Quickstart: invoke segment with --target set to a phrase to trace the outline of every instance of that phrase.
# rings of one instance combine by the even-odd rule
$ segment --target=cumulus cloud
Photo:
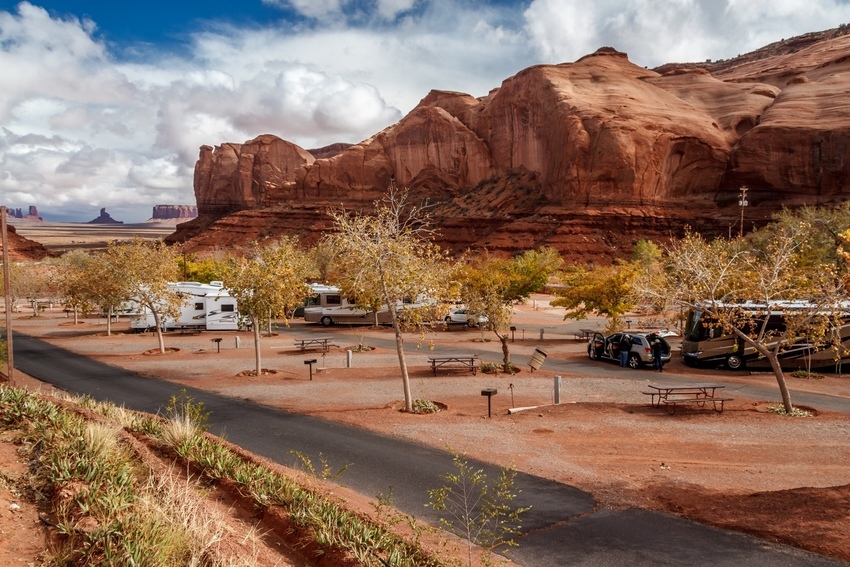
[[[532,0],[524,13],[527,32],[539,56],[547,62],[572,61],[603,46],[611,46],[628,53],[633,62],[650,67],[669,62],[687,62],[734,57],[783,38],[833,27],[850,19],[850,6],[846,0],[634,0],[598,0],[592,4],[577,0]]]

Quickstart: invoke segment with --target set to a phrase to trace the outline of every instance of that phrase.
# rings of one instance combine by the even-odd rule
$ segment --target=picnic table
[[[574,333],[577,339],[582,340],[588,340],[598,331],[591,329],[581,328],[578,332]]]
[[[305,352],[307,348],[322,348],[323,352],[328,352],[330,337],[315,337],[313,338],[305,338],[295,339],[294,343],[296,347],[300,347],[301,352]]]
[[[717,392],[727,387],[723,384],[699,382],[677,382],[675,383],[657,383],[646,386],[650,390],[641,393],[651,396],[651,406],[656,407],[667,407],[669,414],[674,414],[677,405],[694,404],[702,408],[709,404],[717,413],[722,413],[725,401],[731,401],[732,398],[718,397]]]
[[[471,355],[439,356],[433,356],[428,358],[433,373],[436,377],[438,368],[448,366],[457,366],[471,370],[474,376],[477,372],[479,359],[477,354]]]

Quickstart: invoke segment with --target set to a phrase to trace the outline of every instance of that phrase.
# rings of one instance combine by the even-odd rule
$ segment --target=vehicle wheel
[[[628,357],[628,366],[633,369],[637,369],[641,366],[642,362],[638,354],[636,353],[630,353]]]
[[[728,356],[725,362],[726,367],[730,370],[739,370],[743,368],[745,364],[744,359],[740,355],[735,354]]]
[[[471,328],[473,328],[476,326],[473,321],[468,319],[467,322],[467,326]]]
[[[447,325],[449,325],[453,322],[452,321],[451,317],[447,316],[446,316],[444,320]]]
[[[324,327],[330,326],[334,323],[331,317],[327,316],[323,316],[320,321],[321,325],[326,326]]]
[[[589,358],[593,360],[597,360],[598,358],[598,354],[596,350],[593,346],[588,346],[588,352]]]

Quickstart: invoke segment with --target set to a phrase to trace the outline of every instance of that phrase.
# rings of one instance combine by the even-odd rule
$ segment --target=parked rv
[[[732,371],[748,368],[770,369],[769,361],[760,355],[755,348],[745,343],[734,335],[725,333],[703,309],[690,309],[682,340],[682,354],[685,363],[691,366],[724,366]],[[812,344],[804,336],[781,350],[779,360],[783,368],[794,369],[838,367],[850,363],[850,305],[842,305],[845,313],[840,319],[840,324],[832,330],[832,346],[825,344]],[[721,307],[731,309],[748,310],[758,314],[753,320],[753,324],[764,325],[767,331],[781,335],[786,330],[785,314],[801,309],[811,309],[811,305],[804,301],[776,301],[769,310],[765,305],[753,302],[731,303]]]
[[[213,282],[206,284],[195,282],[177,282],[168,284],[170,289],[179,293],[183,298],[180,314],[176,319],[167,318],[162,322],[166,330],[175,329],[238,330],[240,321],[238,312],[237,299],[229,295],[228,291],[223,287],[222,282]],[[131,328],[138,331],[156,328],[153,315],[148,308],[140,308],[137,302],[129,302],[129,306],[135,305],[135,313],[131,313]]]
[[[377,312],[362,308],[355,299],[342,294],[338,287],[319,284],[311,284],[312,292],[303,309],[303,315],[306,322],[313,322],[328,326],[340,323],[348,324],[387,325],[392,323],[390,311],[386,306],[382,306]],[[416,301],[404,301],[397,306],[397,313],[403,317],[403,310],[424,307],[434,303],[419,297]]]
[[[358,307],[355,299],[347,297],[341,293],[338,287],[319,284],[311,284],[312,292],[304,307],[304,318],[306,322],[321,323],[324,327],[339,323],[373,325],[377,322],[379,324],[389,324],[391,320],[388,309],[382,309],[378,311],[376,320],[375,312]]]

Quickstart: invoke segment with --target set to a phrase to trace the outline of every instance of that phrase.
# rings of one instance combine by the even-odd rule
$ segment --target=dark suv
[[[619,344],[623,333],[619,332],[604,337],[601,333],[596,333],[590,338],[587,349],[589,357],[594,360],[601,359],[620,361]],[[651,333],[628,333],[631,337],[631,348],[628,359],[628,366],[634,369],[639,368],[643,363],[651,364],[653,360],[650,342]],[[665,364],[671,360],[671,347],[664,338],[658,337],[662,344],[662,360]]]

